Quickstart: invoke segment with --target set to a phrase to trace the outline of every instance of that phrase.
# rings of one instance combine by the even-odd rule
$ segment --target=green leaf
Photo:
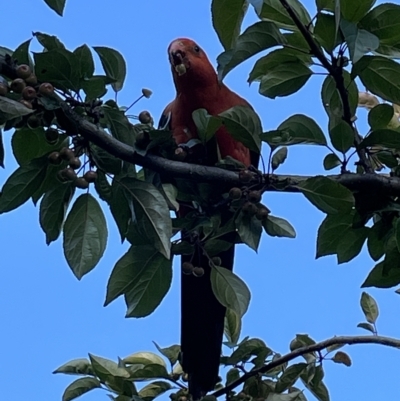
[[[74,359],[64,364],[58,368],[54,371],[53,370],[53,374],[62,373],[62,374],[83,375],[93,375],[93,371],[90,363],[88,359],[82,358],[77,358],[79,359]]]
[[[109,381],[111,377],[125,378],[126,379],[130,378],[130,375],[127,369],[121,367],[116,363],[108,359],[93,355],[89,354],[90,361],[95,374],[99,377],[100,380],[105,381]]]
[[[340,243],[343,237],[348,231],[352,229],[353,218],[353,214],[347,213],[349,214],[331,215],[327,215],[323,222],[321,224],[318,230],[317,241],[317,245],[316,258],[323,256],[329,255],[336,254]]]
[[[260,119],[253,109],[247,106],[234,106],[218,115],[229,133],[233,138],[242,143],[252,151],[259,153],[261,148],[261,142],[260,137],[262,130]]]
[[[364,86],[372,93],[386,100],[400,105],[400,81],[397,79],[400,74],[400,65],[396,62],[387,58],[379,56],[363,56],[358,63],[354,65],[355,72],[357,72]]]
[[[49,35],[41,32],[33,32],[33,35],[44,48],[45,51],[47,51],[55,49],[65,49],[64,45],[57,37],[53,35]]]
[[[237,363],[247,361],[251,355],[258,355],[262,351],[267,351],[267,356],[273,353],[266,345],[264,341],[256,338],[252,338],[241,342],[239,346],[232,354],[227,360],[227,364],[236,365]]]
[[[126,75],[126,64],[124,59],[122,55],[117,51],[113,49],[106,47],[93,47],[99,56],[104,70],[107,76],[111,79],[115,81],[111,84],[115,92],[117,92],[121,90],[123,86]]]
[[[111,202],[112,195],[111,186],[104,172],[100,170],[97,170],[97,178],[94,183],[94,186],[98,195],[100,199],[109,203]]]
[[[91,153],[94,161],[97,167],[98,167],[102,170],[111,174],[117,175],[121,173],[122,165],[122,161],[109,153],[103,149],[98,147],[94,145],[91,145]]]
[[[290,117],[279,125],[278,130],[270,133],[265,133],[261,134],[261,139],[269,144],[275,147],[283,145],[287,146],[299,144],[308,144],[325,145],[327,144],[326,139],[320,127],[316,124],[314,120],[302,114],[297,114]]]
[[[166,365],[164,359],[163,359],[158,355],[154,353],[150,352],[137,352],[135,353],[130,355],[122,360],[124,363],[133,365],[138,364],[148,365],[149,364],[157,364],[162,366],[166,368]]]
[[[142,246],[132,246],[128,251],[116,264],[110,276],[107,286],[107,293],[105,302],[105,306],[121,295],[125,294],[128,308],[127,317],[141,317],[146,316],[153,312],[160,303],[169,289],[172,277],[171,262],[149,245]]]
[[[355,0],[349,1],[345,0],[341,0],[340,4],[341,8],[341,13],[344,19],[348,21],[354,22],[356,23],[362,19],[365,15],[373,6],[377,0]]]
[[[80,378],[68,385],[64,392],[62,397],[62,401],[70,401],[96,388],[102,388],[99,380],[93,377],[83,377],[85,378]]]
[[[33,129],[24,126],[23,128],[15,130],[11,140],[11,142],[13,153],[19,165],[23,165],[30,162],[34,159],[46,155],[53,151],[58,151],[64,146],[68,146],[69,138],[65,135],[59,135],[58,141],[54,144],[50,144],[46,141],[44,128],[40,127]]]
[[[124,187],[124,191],[132,212],[132,220],[143,237],[149,240],[158,251],[168,259],[170,258],[170,239],[172,235],[172,224],[168,206],[166,200],[158,189],[153,185],[149,183],[129,177],[125,177],[120,180],[121,185]]]
[[[332,145],[336,150],[342,152],[344,155],[354,144],[355,134],[352,128],[349,124],[342,120],[340,122],[331,129],[330,129],[329,133]]]
[[[248,288],[242,279],[226,268],[218,266],[214,266],[211,271],[211,283],[213,292],[219,302],[224,306],[233,310],[241,317],[246,313],[250,300],[251,295]]]
[[[123,111],[109,107],[105,106],[102,108],[107,124],[107,126],[113,136],[120,141],[127,144],[131,146],[135,143],[135,132],[132,126]]]
[[[272,215],[268,215],[267,219],[263,220],[262,224],[265,231],[268,235],[275,237],[280,237],[295,238],[296,234],[295,230],[291,224],[286,220]]]
[[[44,0],[46,4],[60,16],[63,16],[64,7],[65,7],[66,0]],[[64,399],[63,401],[65,401]]]
[[[262,8],[259,17],[266,21],[270,21],[276,24],[281,28],[289,30],[296,30],[298,29],[291,17],[289,15],[287,11],[279,0],[264,0]],[[311,23],[311,18],[307,11],[300,1],[296,0],[288,0],[287,2],[297,15],[302,23],[307,26]]]
[[[75,188],[72,183],[62,183],[45,193],[40,205],[39,217],[40,225],[46,235],[46,243],[48,246],[51,242],[56,240],[60,235],[66,212],[69,204],[75,192]]]
[[[230,50],[226,51],[218,56],[217,60],[218,62],[218,74],[220,81],[235,67],[252,56],[266,49],[282,44],[286,42],[283,36],[280,32],[278,28],[273,22],[262,21],[254,24],[245,30],[237,39],[235,46]]]
[[[280,165],[284,163],[287,157],[288,152],[288,148],[284,146],[279,149],[274,153],[272,158],[271,161],[271,165],[273,170],[276,170]]]
[[[340,23],[340,27],[348,46],[349,50],[350,57],[353,63],[355,63],[362,58],[364,54],[371,52],[377,49],[380,43],[378,37],[363,29],[359,29],[355,23],[349,22],[344,19],[342,19]]]
[[[316,397],[318,401],[330,401],[329,393],[327,388],[323,382],[321,381],[316,384],[314,384],[311,380],[310,384],[303,381],[304,384],[309,391]]]
[[[384,274],[384,262],[380,262],[373,268],[362,285],[363,288],[368,287],[386,288],[390,288],[400,284],[400,267],[394,267],[387,272],[387,274]]]
[[[81,46],[76,48],[73,52],[73,53],[76,57],[79,63],[80,78],[91,78],[93,75],[95,66],[94,65],[92,54],[89,47],[85,44]]]
[[[92,100],[100,98],[106,94],[107,90],[106,85],[110,83],[109,79],[105,76],[100,75],[96,75],[82,81],[80,84],[87,97],[87,100]]]
[[[258,59],[249,75],[248,82],[251,83],[255,81],[261,81],[262,77],[267,74],[270,70],[278,68],[282,63],[296,63],[300,61],[305,65],[311,64],[311,56],[298,52],[294,52],[292,49],[286,48],[275,50],[269,53],[265,56]]]
[[[157,378],[162,378],[169,379],[170,377],[165,367],[162,366],[157,364],[150,364],[152,365],[147,365],[142,368],[135,370],[131,375],[131,379],[134,379],[139,381],[143,380],[147,380]]]
[[[388,232],[387,228],[385,226],[381,220],[377,222],[370,228],[367,243],[368,250],[371,257],[374,261],[378,261],[385,253],[385,237]]]
[[[106,247],[108,231],[105,218],[101,208],[95,198],[89,194],[83,194],[77,198],[69,213],[65,222],[64,229],[63,244],[64,254],[68,264],[74,274],[79,280],[96,266],[103,254]]]
[[[200,140],[204,143],[208,142],[214,135],[222,123],[221,119],[210,115],[206,109],[197,109],[192,113],[192,117],[197,129],[198,135]]]
[[[15,209],[23,204],[32,196],[43,180],[46,174],[47,160],[37,159],[16,169],[6,181],[0,194],[0,214],[3,213],[8,212]]]
[[[242,325],[240,316],[232,309],[228,308],[226,310],[224,322],[224,333],[227,339],[230,344],[237,344],[239,339]]]
[[[368,123],[372,130],[377,130],[382,128],[386,128],[392,119],[394,115],[394,110],[393,106],[385,103],[377,105],[370,110],[368,114]]]
[[[230,242],[218,239],[208,239],[204,244],[204,249],[210,257],[216,256],[221,252],[225,251],[231,248],[232,247],[232,243]]]
[[[335,353],[336,354],[332,357],[332,361],[336,363],[343,364],[348,367],[350,367],[352,363],[350,357],[345,353],[341,351],[339,351]]]
[[[379,315],[379,311],[378,306],[374,298],[364,291],[361,296],[360,304],[363,312],[367,321],[372,324],[375,324],[377,319]]]
[[[323,105],[327,113],[330,118],[330,126],[332,122],[336,125],[337,123],[337,119],[341,120],[344,114],[342,102],[338,91],[336,87],[336,83],[332,76],[329,75],[324,81],[322,88],[321,95]],[[347,90],[348,98],[350,107],[350,111],[353,117],[355,115],[358,104],[359,96],[357,87],[354,80],[351,76],[347,71],[343,71],[344,84]]]
[[[34,111],[28,108],[21,103],[12,99],[6,97],[0,96],[0,119],[5,121],[13,119],[17,117],[21,117],[32,113]]]
[[[55,86],[63,90],[68,89],[78,91],[80,86],[79,84],[80,66],[79,60],[75,54],[63,48],[56,48],[42,53],[34,53],[35,67],[35,72],[39,81],[46,82],[50,82]]]
[[[386,129],[379,129],[374,131],[369,135],[363,139],[359,145],[362,148],[378,145],[383,147],[396,149],[400,147],[400,132],[394,130]]]
[[[228,385],[234,382],[240,378],[240,370],[236,368],[233,368],[229,370],[226,375],[226,385]]]
[[[350,190],[349,190],[342,185],[326,177],[317,176],[312,178],[311,178],[304,181],[298,185],[299,190],[303,193],[310,202],[320,210],[325,213],[330,214],[349,213],[354,206],[354,198]]]
[[[330,170],[336,167],[341,165],[341,162],[339,158],[336,154],[332,153],[329,153],[331,154],[326,155],[323,161],[323,165],[325,170]]]
[[[138,394],[141,398],[142,400],[147,401],[151,401],[158,396],[163,394],[167,391],[172,389],[173,388],[171,384],[167,382],[163,381],[155,381],[145,386],[140,390]]]
[[[173,345],[169,347],[161,348],[158,344],[153,341],[153,342],[160,353],[166,357],[168,359],[172,367],[178,360],[181,349],[180,345]]]
[[[334,15],[323,13],[318,13],[314,31],[314,35],[315,35],[319,42],[327,52],[332,52],[333,50],[340,42],[336,37],[335,26],[335,19]]]
[[[361,251],[362,247],[366,240],[369,232],[369,228],[365,227],[360,227],[362,228],[348,230],[346,234],[342,233],[342,236],[339,242],[337,249],[337,254],[338,264],[344,263],[348,262],[358,255]]]
[[[379,5],[370,11],[360,22],[360,26],[367,30],[378,37],[382,45],[396,45],[400,43],[400,6],[392,3],[385,3]]]
[[[236,227],[241,240],[252,249],[257,252],[261,237],[262,231],[262,226],[261,221],[254,216],[247,216],[241,213],[235,221]]]
[[[24,64],[29,65],[32,71],[33,71],[33,61],[31,56],[29,52],[29,49],[30,43],[32,39],[29,39],[18,46],[13,53],[12,58],[15,60],[17,60],[18,64]]]
[[[225,50],[228,50],[234,46],[238,35],[239,37],[241,25],[248,8],[248,3],[244,0],[213,0],[211,5],[212,21],[214,29],[218,35],[219,39]]]
[[[312,70],[301,61],[299,60],[294,62],[284,62],[274,68],[270,69],[266,74],[262,76],[259,89],[259,93],[269,98],[273,99],[277,97],[282,97],[290,95],[301,89],[312,75]]]
[[[303,372],[307,367],[307,363],[298,363],[292,365],[285,369],[283,373],[279,378],[276,384],[275,389],[276,392],[281,393],[289,388],[293,386]]]
[[[356,326],[358,327],[366,330],[374,334],[375,334],[375,330],[373,326],[371,324],[367,323],[360,323]]]

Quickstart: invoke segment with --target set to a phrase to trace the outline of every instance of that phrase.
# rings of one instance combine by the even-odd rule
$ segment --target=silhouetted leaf
[[[95,374],[99,377],[100,380],[104,381],[108,381],[112,377],[116,377],[128,379],[130,375],[127,369],[121,367],[115,362],[105,358],[93,355],[94,354],[89,354],[90,361]]]
[[[369,135],[362,140],[359,146],[362,147],[366,147],[378,145],[389,148],[400,148],[400,132],[394,130],[386,129],[379,129],[374,131]]]
[[[13,119],[17,117],[21,117],[32,113],[34,111],[25,106],[21,103],[12,99],[6,97],[0,96],[0,119],[5,121]]]
[[[237,344],[238,341],[240,336],[241,329],[242,323],[241,325],[241,320],[240,316],[232,309],[228,308],[226,310],[224,324],[224,333],[227,338],[228,342],[233,345],[233,344]]]
[[[377,0],[355,0],[351,1],[341,0],[341,13],[344,19],[348,21],[357,22],[372,8],[376,1]]]
[[[369,323],[360,323],[356,326],[358,327],[368,331],[374,334],[375,334],[375,330],[373,326]]]
[[[337,155],[333,153],[329,153],[331,154],[326,155],[324,159],[323,164],[325,170],[330,170],[342,164],[341,163],[341,162]]]
[[[65,7],[66,0],[44,0],[47,5],[58,14],[58,15],[63,16],[64,7]],[[64,399],[63,401],[65,401]]]
[[[279,378],[276,384],[275,391],[279,393],[284,391],[293,386],[298,379],[302,373],[307,367],[307,363],[298,363],[292,365],[285,369],[283,373]]]
[[[93,47],[99,56],[104,70],[107,76],[108,77],[115,81],[111,84],[115,92],[121,91],[125,80],[126,74],[126,64],[124,58],[117,50],[106,47]]]
[[[15,60],[17,60],[18,64],[24,64],[29,65],[32,71],[33,71],[33,60],[29,52],[29,49],[30,43],[32,39],[29,39],[18,46],[13,53],[12,58]]]
[[[276,237],[280,237],[295,238],[296,234],[295,230],[291,224],[286,220],[275,216],[270,215],[264,220],[263,220],[262,224],[266,233],[271,236]]]
[[[199,138],[204,144],[213,137],[219,127],[221,126],[222,122],[219,118],[212,116],[208,113],[206,109],[198,109],[193,112],[192,115],[193,120],[196,126]]]
[[[40,185],[46,174],[47,160],[41,159],[37,159],[18,168],[9,176],[3,186],[0,197],[0,214],[3,213],[8,212],[24,204],[34,193]]]
[[[153,342],[160,353],[166,357],[167,357],[171,364],[171,365],[175,365],[175,364],[178,360],[181,348],[180,345],[173,345],[169,347],[161,348],[158,344],[153,341]]]
[[[329,132],[330,137],[333,147],[344,154],[354,145],[355,134],[352,128],[349,124],[342,120],[338,124],[333,127]]]
[[[277,45],[284,44],[285,40],[275,23],[265,21],[261,21],[252,25],[243,32],[237,39],[235,46],[230,50],[226,51],[218,56],[218,76],[221,81],[231,70],[242,62],[261,51]]]
[[[89,78],[93,76],[94,70],[94,63],[92,54],[89,47],[85,44],[76,48],[73,52],[76,56],[79,63],[80,78]]]
[[[103,254],[106,246],[108,233],[105,217],[100,206],[95,198],[89,194],[83,194],[78,197],[74,203],[67,217],[64,227],[63,245],[64,253],[67,262],[74,274],[79,280],[96,266]]]
[[[33,32],[33,35],[44,48],[45,51],[47,51],[55,49],[65,49],[64,45],[56,36],[47,34],[40,32]]]
[[[106,94],[107,90],[106,85],[110,83],[110,80],[106,76],[100,75],[96,75],[82,81],[80,85],[85,93],[88,100],[92,100],[100,98]]]
[[[163,394],[167,391],[173,388],[171,384],[167,382],[163,381],[155,381],[145,386],[139,391],[138,395],[145,401],[151,401],[158,396]]]
[[[387,274],[384,274],[384,262],[380,262],[372,269],[364,282],[361,287],[365,288],[366,287],[389,288],[400,284],[400,269],[398,266],[393,268],[389,270]]]
[[[354,198],[350,190],[349,190],[342,185],[326,177],[316,176],[300,183],[298,186],[299,189],[315,207],[328,214],[349,213],[352,209],[354,205]]]
[[[212,19],[213,26],[219,38],[219,39],[225,50],[228,50],[233,47],[240,32],[241,25],[249,4],[244,0],[213,0],[211,5]]]
[[[393,106],[385,103],[377,105],[370,110],[368,114],[368,123],[372,130],[376,130],[386,128],[390,122],[394,114],[394,110]]]
[[[46,235],[46,244],[48,245],[59,237],[62,227],[67,209],[75,191],[75,188],[72,183],[60,183],[60,184],[47,192],[45,194],[40,204],[39,219],[40,225]]]
[[[339,351],[332,357],[332,361],[336,363],[344,364],[345,366],[350,367],[352,363],[350,357],[345,353],[341,351]]]
[[[323,13],[319,13],[317,16],[314,33],[319,42],[324,48],[326,51],[330,52],[341,42],[336,39],[335,41],[335,19],[334,15]]]
[[[64,392],[62,397],[62,401],[69,401],[73,400],[82,395],[96,388],[102,388],[99,380],[93,377],[83,377],[85,378],[80,378],[68,385]]]
[[[222,305],[233,310],[241,317],[246,313],[250,300],[251,293],[245,283],[239,277],[229,270],[223,267],[218,266],[214,266],[211,271],[211,282],[213,293]]]
[[[93,371],[89,360],[85,358],[77,358],[79,359],[74,359],[64,364],[55,370],[54,369],[53,374],[62,373],[62,374],[83,375],[93,375]]]
[[[261,237],[262,231],[262,226],[261,221],[254,216],[248,216],[241,213],[235,221],[236,227],[241,240],[252,249],[257,252]]]

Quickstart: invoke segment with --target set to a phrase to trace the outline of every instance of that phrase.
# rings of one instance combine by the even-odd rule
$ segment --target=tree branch
[[[353,118],[349,102],[347,89],[346,89],[343,76],[343,69],[342,65],[335,65],[329,62],[321,49],[317,44],[307,27],[303,24],[296,13],[286,0],[280,0],[280,2],[294,22],[310,47],[311,53],[319,60],[335,81],[337,89],[343,105],[343,119],[352,129],[354,133],[354,144],[360,160],[364,168],[367,173],[375,173],[364,149],[360,149],[358,145],[360,144],[361,140],[353,124]]]
[[[261,374],[264,374],[273,369],[300,356],[310,353],[322,350],[330,346],[345,344],[349,345],[358,344],[378,344],[396,348],[400,348],[400,340],[388,337],[370,335],[372,336],[346,336],[334,337],[312,345],[299,348],[281,357],[274,360],[258,369],[255,369],[245,374],[237,380],[225,387],[214,392],[212,395],[216,397],[227,394],[238,386],[243,383],[251,377]]]

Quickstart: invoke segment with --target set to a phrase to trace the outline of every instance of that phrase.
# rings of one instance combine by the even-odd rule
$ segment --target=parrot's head
[[[206,84],[206,81],[210,80],[214,83],[216,78],[216,74],[204,51],[193,40],[185,38],[178,38],[171,42],[168,48],[168,54],[175,83],[184,82],[188,81],[193,84],[196,82]]]

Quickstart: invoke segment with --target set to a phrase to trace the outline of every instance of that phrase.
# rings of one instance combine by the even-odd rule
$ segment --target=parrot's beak
[[[175,41],[170,45],[169,52],[170,60],[171,64],[174,68],[178,75],[180,76],[186,73],[186,71],[189,67],[189,64],[184,50],[182,50],[182,43],[179,41]]]

